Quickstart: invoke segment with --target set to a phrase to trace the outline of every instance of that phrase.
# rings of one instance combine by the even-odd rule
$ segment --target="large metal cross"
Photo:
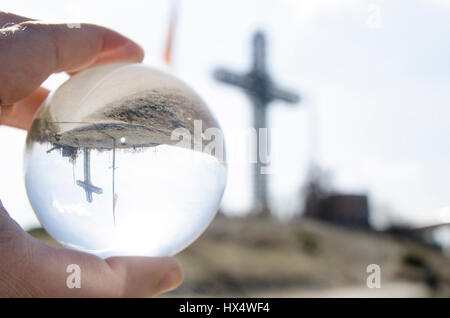
[[[267,175],[264,171],[260,156],[260,149],[264,142],[266,146],[268,141],[260,141],[259,128],[267,128],[267,107],[272,101],[279,100],[289,103],[298,103],[301,99],[296,93],[281,88],[273,82],[271,77],[267,70],[266,63],[266,43],[264,34],[260,31],[255,33],[253,40],[253,65],[249,72],[245,74],[240,74],[224,69],[219,69],[214,72],[214,77],[218,80],[225,83],[239,87],[244,90],[253,104],[253,125],[256,130],[257,140],[256,148],[257,154],[257,161],[255,165],[253,174],[255,209],[263,212],[268,210],[267,181]]]
[[[103,190],[100,188],[93,185],[91,181],[90,172],[90,149],[88,148],[84,148],[84,181],[78,180],[76,181],[77,185],[81,187],[85,190],[86,194],[86,200],[90,203],[92,203],[93,199],[92,193],[101,194],[102,194]]]

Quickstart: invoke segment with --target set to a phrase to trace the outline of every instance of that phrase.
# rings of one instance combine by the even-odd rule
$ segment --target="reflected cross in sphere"
[[[86,194],[86,200],[90,203],[92,203],[93,199],[92,193],[100,194],[104,193],[102,189],[93,185],[91,181],[90,172],[90,150],[89,148],[85,148],[83,149],[84,153],[84,181],[78,180],[76,181],[77,185],[81,187],[85,190]]]

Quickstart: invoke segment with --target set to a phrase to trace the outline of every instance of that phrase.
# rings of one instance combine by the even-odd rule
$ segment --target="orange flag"
[[[167,65],[170,65],[172,52],[173,42],[177,18],[179,4],[179,0],[174,0],[172,4],[172,9],[169,23],[168,34],[167,34],[165,50],[164,55],[164,60]]]

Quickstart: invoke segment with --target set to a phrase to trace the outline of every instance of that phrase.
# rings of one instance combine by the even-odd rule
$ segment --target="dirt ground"
[[[176,256],[185,269],[185,281],[181,287],[163,297],[209,297],[213,296],[230,297],[450,297],[450,258],[446,257],[440,250],[396,236],[372,231],[349,229],[306,219],[292,220],[288,222],[281,222],[268,218],[249,217],[243,218],[229,218],[219,215],[201,237],[185,250]],[[367,287],[367,268],[368,264],[378,264],[381,270],[381,289],[371,289]],[[45,240],[50,240],[41,230],[31,231],[33,235]]]

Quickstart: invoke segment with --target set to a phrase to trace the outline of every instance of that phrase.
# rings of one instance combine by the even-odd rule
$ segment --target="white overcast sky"
[[[299,193],[311,159],[330,172],[335,188],[344,192],[367,193],[370,197],[374,221],[381,223],[386,215],[418,222],[435,216],[433,210],[450,205],[450,24],[450,0],[315,0],[241,1],[181,0],[174,50],[172,72],[187,82],[206,100],[217,117],[225,133],[230,157],[239,156],[238,139],[233,137],[250,125],[250,106],[245,96],[238,90],[215,82],[210,75],[215,67],[222,66],[245,72],[250,64],[250,38],[255,29],[263,29],[267,33],[269,68],[279,84],[299,91],[304,99],[299,105],[271,104],[269,125],[277,136],[272,142],[275,157],[270,183],[272,205],[283,216],[299,209]],[[69,5],[61,1],[17,1],[1,1],[1,9],[37,18],[61,21],[68,19],[101,24],[115,29],[140,43],[147,52],[145,63],[157,66],[161,61],[169,15],[170,1],[76,1]],[[27,201],[23,183],[22,160],[25,132],[0,126],[2,148],[0,158],[0,197],[11,214],[26,228],[37,222]],[[224,210],[230,213],[241,213],[251,206],[250,171],[245,164],[230,164],[229,181],[223,203]],[[46,81],[45,86],[54,90],[65,77],[60,75]]]

